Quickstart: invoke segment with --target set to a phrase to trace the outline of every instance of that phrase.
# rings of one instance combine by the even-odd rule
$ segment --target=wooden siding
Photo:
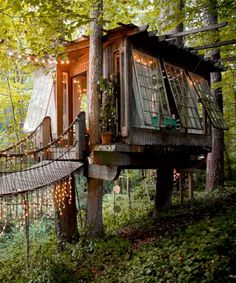
[[[166,130],[161,128],[160,131],[156,130],[137,128],[132,128],[130,131],[129,139],[128,143],[136,145],[161,145],[166,146],[164,145],[183,146],[191,146],[202,147],[207,149],[211,149],[211,136],[207,136],[199,134],[182,133],[178,131]]]
[[[74,60],[71,62],[70,71],[70,77],[73,77],[77,75],[87,71],[88,69],[89,54],[87,53],[80,57],[76,60]]]

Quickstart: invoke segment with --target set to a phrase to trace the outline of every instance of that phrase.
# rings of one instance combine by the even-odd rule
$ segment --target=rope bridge
[[[18,143],[4,150],[0,151],[0,221],[4,222],[0,235],[4,232],[9,218],[14,219],[16,218],[23,219],[30,214],[32,219],[36,219],[39,215],[48,214],[48,210],[52,211],[55,205],[62,211],[65,201],[69,202],[72,188],[71,184],[72,174],[79,170],[83,165],[85,146],[85,114],[83,111],[73,123],[69,126],[67,130],[56,139],[51,142],[50,133],[44,134],[48,143],[44,142],[42,148],[32,143],[32,139],[35,135],[36,131],[27,138],[24,139],[22,143]],[[30,147],[26,147],[29,143]]]
[[[3,149],[0,149],[0,153],[20,153],[31,150],[31,151],[42,146],[43,136],[43,132],[45,127],[48,122],[50,123],[50,117],[45,117],[42,122],[38,125],[36,129],[27,136],[23,138],[23,139],[8,147]],[[50,135],[50,139],[51,137],[51,133],[49,133]]]

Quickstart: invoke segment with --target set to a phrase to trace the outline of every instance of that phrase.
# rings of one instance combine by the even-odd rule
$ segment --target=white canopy
[[[53,135],[56,131],[56,108],[55,95],[54,86],[53,73],[54,69],[50,70],[41,68],[35,72],[34,77],[34,85],[26,117],[24,124],[24,129],[23,127],[24,132],[31,132],[35,130],[37,126],[41,123],[44,117],[51,116],[52,130]]]

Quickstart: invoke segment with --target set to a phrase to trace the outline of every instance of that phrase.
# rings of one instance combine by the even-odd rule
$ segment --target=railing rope
[[[18,153],[22,153],[26,150],[30,150],[32,151],[43,146],[41,145],[43,139],[43,135],[45,135],[49,138],[48,143],[52,140],[51,136],[51,124],[50,126],[47,124],[51,123],[51,118],[47,116],[43,119],[43,120],[37,127],[36,129],[27,136],[18,142],[4,149],[0,149],[0,153],[7,153],[11,154]],[[46,135],[46,127],[48,132]]]
[[[85,114],[83,111],[72,124],[68,128],[66,131],[54,140],[50,142],[50,136],[48,135],[50,126],[50,121],[46,120],[43,129],[45,130],[43,143],[42,147],[31,150],[25,150],[19,153],[7,152],[0,152],[0,174],[7,174],[24,170],[33,166],[35,167],[37,163],[41,162],[43,160],[57,160],[60,156],[64,156],[64,160],[73,160],[80,161],[84,160],[85,156]],[[73,140],[72,144],[68,137],[69,135],[73,136]],[[71,152],[66,156],[63,154],[67,152],[67,153]]]

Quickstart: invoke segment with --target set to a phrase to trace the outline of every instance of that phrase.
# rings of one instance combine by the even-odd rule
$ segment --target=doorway
[[[76,76],[74,76],[72,81],[73,87],[73,120],[77,117],[80,112],[85,111],[86,113],[87,107],[87,71]]]

